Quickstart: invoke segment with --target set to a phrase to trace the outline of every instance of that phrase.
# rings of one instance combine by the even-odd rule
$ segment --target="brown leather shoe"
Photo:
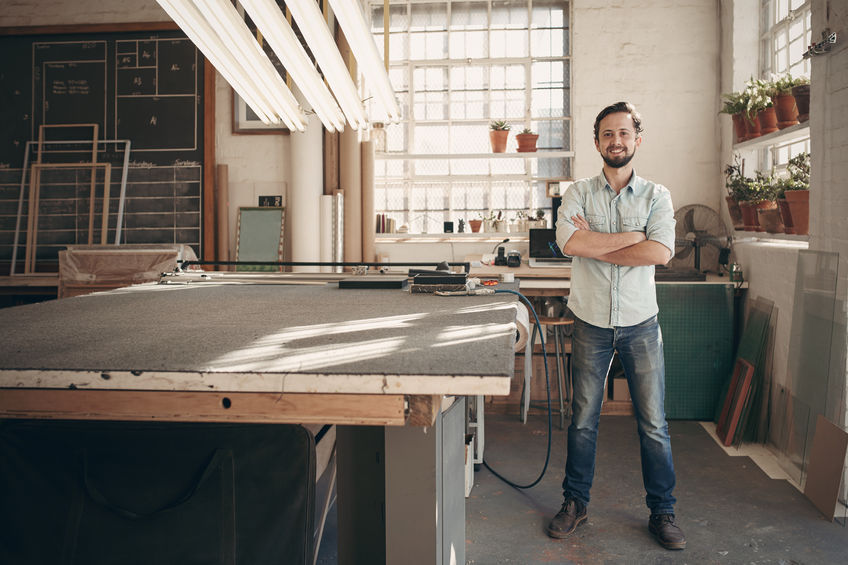
[[[585,505],[577,499],[571,498],[567,498],[563,504],[561,509],[551,521],[547,527],[547,532],[550,537],[561,539],[567,537],[573,533],[579,524],[583,523],[587,518],[587,509]]]
[[[674,514],[651,514],[649,522],[649,531],[655,538],[660,545],[667,549],[674,550],[683,550],[686,546],[686,542],[685,537],[681,529],[674,524]]]

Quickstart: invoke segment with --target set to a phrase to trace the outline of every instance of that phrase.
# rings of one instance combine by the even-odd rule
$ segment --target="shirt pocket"
[[[622,217],[622,231],[627,232],[645,232],[647,225],[647,217],[639,216]]]
[[[585,218],[590,227],[591,231],[597,232],[608,233],[609,231],[608,226],[608,222],[606,216],[600,215],[596,215],[586,214]]]

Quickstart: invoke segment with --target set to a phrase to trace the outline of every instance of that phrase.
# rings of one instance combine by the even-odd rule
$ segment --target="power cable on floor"
[[[546,472],[550,459],[551,450],[552,432],[551,395],[550,396],[549,375],[545,342],[541,324],[531,302],[523,295],[519,292],[512,290],[503,289],[501,290],[495,290],[495,293],[509,293],[517,295],[526,304],[533,315],[536,327],[539,331],[541,343],[542,355],[544,363],[546,384],[547,406],[548,423],[547,430],[547,446],[545,462],[541,472],[537,478],[529,484],[525,485],[518,484],[508,479],[496,471],[483,458],[483,465],[498,478],[514,488],[521,489],[527,489],[531,488],[540,482]],[[532,360],[533,349],[534,343],[528,343],[525,347],[525,355],[531,355]],[[527,394],[531,394],[528,390]]]

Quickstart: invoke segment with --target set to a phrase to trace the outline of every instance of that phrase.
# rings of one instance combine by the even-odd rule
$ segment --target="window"
[[[810,75],[810,59],[803,57],[804,52],[812,42],[811,23],[811,2],[802,0],[761,0],[760,11],[760,77],[767,78],[776,75],[791,74],[794,78]],[[766,170],[773,168],[784,169],[790,158],[803,152],[809,152],[810,146],[809,135],[777,143],[763,150],[760,159],[761,169]]]
[[[519,212],[551,206],[546,194],[546,179],[571,177],[571,157],[529,158],[515,152],[514,134],[528,127],[539,134],[538,151],[571,151],[570,93],[570,6],[561,0],[391,0],[389,7],[389,75],[402,108],[402,122],[386,125],[386,158],[376,160],[375,210],[395,220],[397,226],[408,224],[410,233],[442,233],[444,221],[469,220],[497,209],[510,218]],[[487,126],[494,120],[505,120],[512,126],[509,151],[515,158],[491,158]],[[384,23],[383,2],[371,4],[372,30],[382,55]]]

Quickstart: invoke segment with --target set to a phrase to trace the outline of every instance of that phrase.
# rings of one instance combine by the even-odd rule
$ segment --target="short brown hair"
[[[625,101],[621,101],[608,106],[601,111],[596,118],[594,125],[594,138],[597,142],[599,138],[599,126],[601,121],[608,115],[621,112],[630,114],[633,122],[635,132],[638,136],[643,131],[642,124],[642,117],[631,103]]]

